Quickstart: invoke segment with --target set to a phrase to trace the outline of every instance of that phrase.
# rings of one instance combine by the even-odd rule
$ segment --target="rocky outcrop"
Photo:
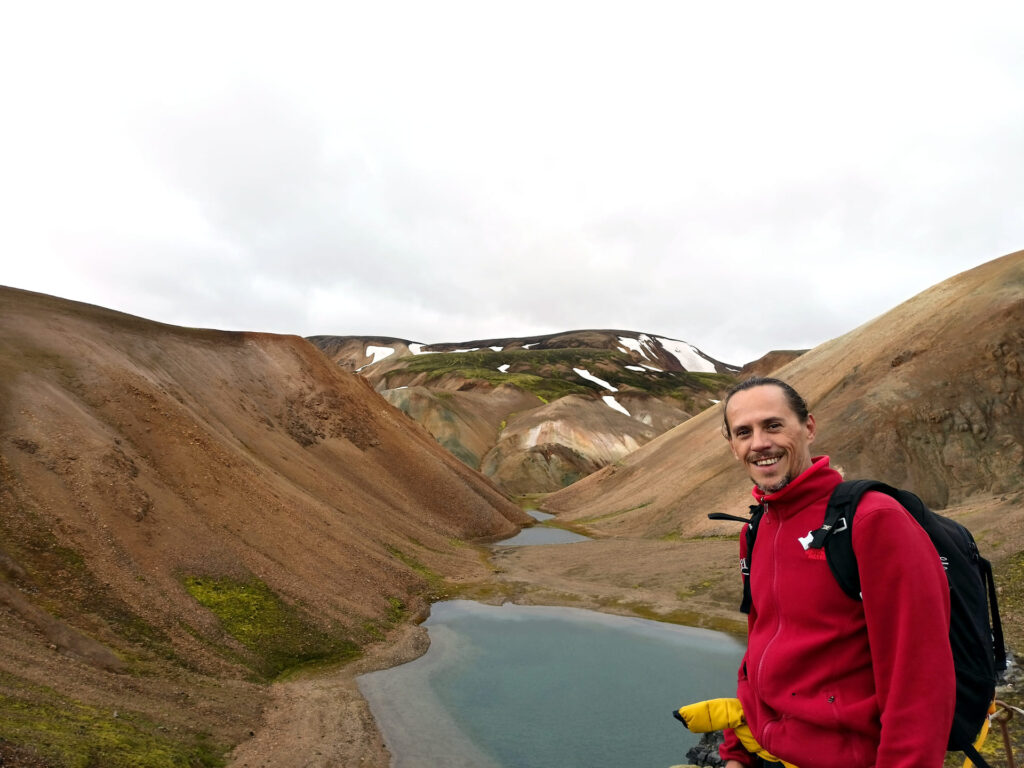
[[[599,469],[620,459],[656,436],[658,432],[652,424],[612,408],[602,401],[571,395],[517,416],[502,432],[496,444],[486,455],[481,464],[481,471],[515,495],[552,491],[562,488]],[[683,411],[675,411],[675,424],[688,417]],[[673,417],[662,414],[659,427]]]
[[[537,396],[511,385],[492,386],[483,382],[471,388],[455,390],[439,389],[433,390],[423,385],[383,390],[380,394],[393,405],[402,410],[423,427],[447,450],[468,466],[476,469],[480,468],[484,456],[492,449],[508,418],[518,413],[531,411],[541,403]]]

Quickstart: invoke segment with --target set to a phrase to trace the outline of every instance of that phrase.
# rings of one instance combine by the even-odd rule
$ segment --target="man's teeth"
[[[779,457],[772,457],[770,458],[760,459],[755,461],[754,464],[758,466],[769,466],[774,464],[779,461]]]

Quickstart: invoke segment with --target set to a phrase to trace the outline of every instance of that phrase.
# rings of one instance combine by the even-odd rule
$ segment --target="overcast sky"
[[[774,348],[807,348],[845,332],[948,277],[1024,246],[1024,3],[860,2],[437,2],[406,3],[5,3],[0,14],[0,283],[80,300],[179,325],[301,334],[388,335],[429,343],[595,328],[627,329],[683,339],[724,362],[742,364]]]

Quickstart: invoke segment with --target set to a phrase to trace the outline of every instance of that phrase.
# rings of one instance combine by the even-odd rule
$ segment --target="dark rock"
[[[696,766],[706,766],[714,768],[720,768],[725,764],[720,756],[718,748],[724,740],[724,734],[720,730],[702,734],[699,742],[686,753],[687,761]]]

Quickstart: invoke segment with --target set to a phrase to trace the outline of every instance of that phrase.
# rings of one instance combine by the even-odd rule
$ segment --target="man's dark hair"
[[[779,379],[767,377],[751,377],[733,387],[728,393],[724,401],[723,412],[723,431],[726,438],[731,438],[731,433],[727,417],[727,406],[733,395],[739,392],[761,386],[776,386],[782,389],[790,407],[797,416],[801,423],[806,423],[809,413],[807,405],[802,396],[789,384]]]

